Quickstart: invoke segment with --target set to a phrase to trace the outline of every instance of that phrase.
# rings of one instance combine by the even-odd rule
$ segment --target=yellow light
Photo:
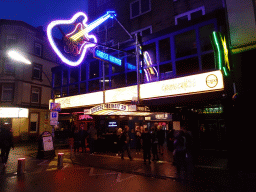
[[[22,108],[6,107],[1,107],[0,110],[0,118],[28,118],[29,110],[26,108]]]

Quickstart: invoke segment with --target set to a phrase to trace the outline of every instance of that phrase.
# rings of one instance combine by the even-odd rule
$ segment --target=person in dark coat
[[[167,138],[167,146],[169,151],[172,152],[173,152],[173,147],[174,135],[174,131],[175,130],[171,129],[168,131]]]
[[[157,132],[158,145],[158,149],[160,150],[158,150],[161,155],[163,155],[164,151],[164,145],[163,147],[165,140],[165,132],[162,128],[162,126],[158,126],[157,129],[156,133]]]
[[[127,126],[125,126],[124,130],[120,138],[121,152],[121,159],[124,159],[124,151],[127,151],[128,155],[128,156],[130,159],[131,161],[132,159],[130,151],[130,141],[131,139],[129,133],[129,127]]]
[[[88,132],[85,130],[84,125],[81,125],[79,133],[80,134],[81,144],[82,152],[86,152],[86,148],[85,144],[86,142],[85,141],[88,135]]]
[[[81,139],[79,132],[79,131],[77,128],[74,132],[74,152],[79,152],[79,149],[81,144],[81,140],[80,137]]]
[[[158,161],[159,160],[158,153],[158,149],[157,151],[158,147],[158,141],[156,129],[154,127],[150,128],[152,129],[151,133],[152,137],[152,147],[153,161],[156,160]]]
[[[4,168],[5,167],[8,160],[10,149],[13,148],[14,150],[13,137],[12,132],[10,128],[3,126],[0,129],[0,143],[1,153],[2,163],[4,164]]]
[[[151,160],[151,154],[152,138],[150,132],[149,134],[147,127],[142,134],[141,137],[142,141],[143,155],[144,160],[145,164],[147,159],[148,160],[150,164]]]
[[[93,155],[95,151],[95,142],[97,139],[97,132],[96,128],[92,125],[90,125],[90,127],[88,131],[89,137],[89,142],[90,154]]]

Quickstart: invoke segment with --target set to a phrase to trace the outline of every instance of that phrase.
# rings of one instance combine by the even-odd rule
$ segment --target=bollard
[[[70,148],[70,158],[74,157],[73,156],[73,147],[71,143]]]
[[[25,158],[18,158],[18,165],[17,170],[17,174],[20,175],[24,174],[25,168]]]
[[[59,168],[63,167],[63,157],[64,153],[58,153],[58,166]]]

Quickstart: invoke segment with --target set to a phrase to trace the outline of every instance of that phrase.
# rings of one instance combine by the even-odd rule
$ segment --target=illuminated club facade
[[[100,132],[112,131],[127,124],[132,129],[141,126],[149,128],[154,125],[161,126],[165,129],[178,129],[187,124],[194,135],[198,149],[216,149],[227,150],[227,145],[226,141],[227,137],[224,113],[223,99],[229,94],[229,85],[226,81],[230,76],[230,68],[225,34],[226,24],[223,18],[225,14],[221,1],[213,6],[203,5],[187,10],[171,4],[167,6],[176,6],[176,15],[170,15],[170,22],[161,27],[157,27],[155,19],[157,17],[155,1],[151,0],[145,10],[140,10],[136,16],[136,2],[140,3],[144,1],[127,1],[123,3],[130,7],[129,14],[124,14],[127,10],[123,12],[121,5],[109,6],[112,4],[89,4],[88,18],[93,22],[87,22],[87,26],[91,26],[108,11],[106,9],[115,10],[115,16],[103,22],[86,35],[95,35],[91,39],[81,40],[79,44],[83,46],[83,42],[91,45],[80,64],[74,65],[72,63],[63,61],[63,65],[53,68],[52,73],[55,102],[61,104],[61,111],[59,115],[60,126],[64,126],[65,122],[75,122],[76,127],[89,125],[88,122],[94,124]],[[62,54],[74,62],[81,54],[70,56],[68,51],[62,48]],[[63,27],[64,34],[70,38],[74,38],[83,28],[70,35]],[[162,8],[167,5],[158,1]],[[139,34],[137,40],[134,34]],[[64,43],[60,48],[68,45]],[[168,13],[163,13],[166,18]]]

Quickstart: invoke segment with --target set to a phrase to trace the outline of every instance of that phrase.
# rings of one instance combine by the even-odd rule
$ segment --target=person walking
[[[74,134],[74,150],[75,154],[77,152],[79,152],[79,147],[80,149],[81,142],[80,137],[81,139],[79,132],[79,130],[77,129],[75,129],[74,132],[73,136]]]
[[[157,128],[157,132],[158,146],[158,150],[161,155],[163,155],[164,151],[165,136],[165,131],[164,131],[162,126],[160,124]]]
[[[192,136],[190,132],[186,130],[188,129],[187,128],[183,126],[176,134],[175,132],[174,147],[173,155],[174,159],[174,165],[176,166],[177,172],[177,176],[180,180],[181,179],[191,179],[193,169],[192,156],[191,151],[193,150],[191,149],[192,143]],[[181,174],[184,173],[184,175]]]
[[[0,128],[0,140],[1,156],[2,162],[4,165],[5,168],[7,165],[7,163],[9,155],[10,149],[13,148],[14,150],[13,137],[12,133],[11,128],[2,125]]]
[[[141,128],[137,128],[136,131],[136,152],[140,152],[141,148]]]
[[[121,159],[124,159],[124,151],[127,151],[128,156],[130,159],[131,161],[132,159],[130,151],[130,141],[129,128],[128,126],[125,126],[124,130],[120,138],[121,152]]]
[[[142,142],[143,154],[144,162],[145,164],[147,159],[148,160],[150,164],[151,162],[151,153],[152,139],[151,135],[148,130],[149,129],[145,128],[144,131],[141,136]]]
[[[86,125],[82,124],[80,128],[79,134],[81,139],[81,144],[82,152],[86,152],[86,144],[85,146],[86,142],[85,141],[88,135],[88,134],[84,127]]]
[[[156,160],[158,161],[159,160],[158,153],[158,142],[157,133],[155,127],[150,128],[152,129],[151,133],[152,137],[152,147],[153,161]]]
[[[90,154],[93,155],[95,151],[95,140],[97,140],[97,132],[96,128],[92,125],[90,125],[90,127],[88,131],[89,137],[89,142]]]

